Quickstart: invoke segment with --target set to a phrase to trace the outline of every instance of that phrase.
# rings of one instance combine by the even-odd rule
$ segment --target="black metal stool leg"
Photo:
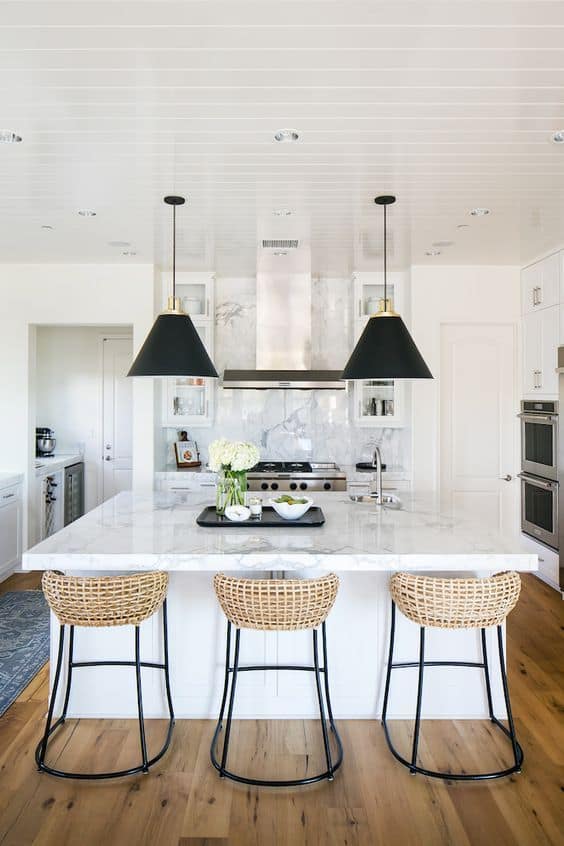
[[[505,665],[503,642],[502,627],[497,625],[497,632],[500,668],[509,729],[509,735],[511,740],[516,768],[519,772],[523,758],[522,751],[517,742],[512,712]]]
[[[74,651],[74,626],[70,625],[69,640],[68,657],[67,666],[67,682],[63,707],[60,719],[61,723],[65,721],[67,713],[70,696],[72,678]]]
[[[59,628],[59,637],[57,661],[52,692],[47,715],[44,734],[41,742],[36,751],[36,762],[39,769],[43,768],[49,735],[51,734],[51,726],[54,708],[58,690],[63,657],[64,644],[65,626],[61,625]]]
[[[170,721],[174,722],[175,717],[172,698],[170,682],[170,673],[168,639],[168,627],[167,604],[166,598],[163,602],[163,609],[162,613],[163,617],[163,647],[164,667],[165,685]],[[170,726],[169,730],[171,732],[172,726]]]
[[[324,746],[327,764],[328,779],[333,781],[333,772],[329,739],[327,729],[320,674],[319,665],[318,642],[318,634],[317,629],[313,629],[313,650],[316,686],[318,699]]]
[[[148,763],[143,710],[142,693],[141,666],[140,659],[140,637],[139,626],[135,625],[135,658],[136,680],[137,694],[138,714],[141,750],[142,754],[142,772],[148,772],[147,761]]]
[[[235,635],[235,644],[234,659],[232,671],[231,687],[228,710],[220,770],[220,775],[222,778],[225,774],[231,728],[237,678],[239,666],[240,634],[241,629],[237,628]]]
[[[422,625],[420,630],[419,667],[417,701],[412,753],[411,766],[410,770],[412,774],[416,774],[417,757],[420,731],[420,727],[422,700],[425,659],[425,629]]]
[[[385,685],[383,704],[381,720],[382,724],[385,725],[389,695],[392,668],[395,637],[396,611],[396,607],[394,602],[392,599],[391,606],[390,642],[389,647],[388,660]]]
[[[493,704],[489,671],[488,658],[485,629],[481,628],[481,634],[482,654],[487,698],[488,708],[491,721],[495,723],[493,708]]]

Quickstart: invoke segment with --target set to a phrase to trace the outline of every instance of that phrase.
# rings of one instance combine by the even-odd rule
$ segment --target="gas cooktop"
[[[333,462],[311,462],[266,460],[260,462],[248,472],[247,477],[249,490],[255,491],[264,490],[311,490],[334,490],[341,491],[346,490],[346,474]]]

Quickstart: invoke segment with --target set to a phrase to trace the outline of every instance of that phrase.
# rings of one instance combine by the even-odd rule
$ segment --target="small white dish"
[[[235,505],[229,506],[225,509],[225,515],[230,521],[237,522],[243,522],[249,519],[251,512],[249,508],[245,506],[239,505]]]
[[[306,513],[313,504],[313,500],[306,497],[299,497],[306,500],[306,502],[291,505],[286,502],[276,502],[276,500],[271,498],[269,502],[279,516],[287,520],[294,520],[298,519]]]

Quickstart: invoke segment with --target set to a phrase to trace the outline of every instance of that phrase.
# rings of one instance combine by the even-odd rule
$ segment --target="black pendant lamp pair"
[[[218,378],[218,374],[190,317],[182,310],[180,300],[176,295],[176,207],[185,204],[185,198],[178,196],[166,196],[163,202],[173,207],[173,235],[172,296],[168,297],[168,308],[158,316],[151,330],[127,374],[129,376],[185,376]]]
[[[371,316],[344,369],[341,378],[345,380],[401,379],[418,379],[433,378],[431,373],[414,342],[400,315],[395,312],[387,295],[387,206],[395,203],[395,196],[387,195],[376,197],[374,203],[383,206],[384,239],[383,244],[384,294],[382,310]]]

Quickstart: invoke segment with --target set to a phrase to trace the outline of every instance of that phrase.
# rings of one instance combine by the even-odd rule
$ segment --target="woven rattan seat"
[[[441,578],[416,575],[401,572],[393,575],[389,584],[392,598],[405,617],[421,626],[455,629],[487,627],[501,625],[518,601],[521,585],[518,573],[506,572],[487,578]]]
[[[138,625],[156,612],[165,599],[168,585],[168,574],[163,572],[150,572],[124,576],[100,577],[83,577],[67,576],[48,570],[42,577],[42,586],[47,602],[61,624],[86,627],[96,627]]]
[[[221,573],[214,576],[214,587],[221,607],[229,621],[238,628],[255,629],[266,631],[287,631],[316,628],[324,622],[336,599],[339,581],[335,573],[315,579],[282,579],[262,580],[230,577]]]

